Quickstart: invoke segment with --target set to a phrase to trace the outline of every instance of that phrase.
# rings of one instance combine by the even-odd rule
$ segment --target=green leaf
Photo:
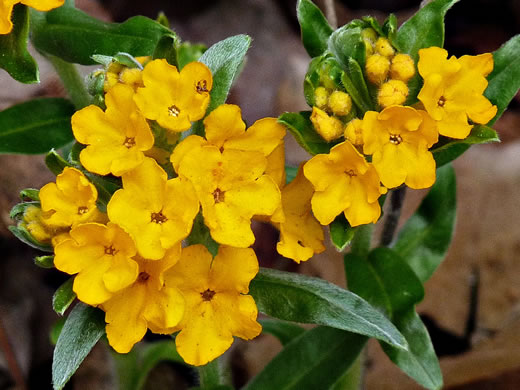
[[[34,239],[30,233],[26,229],[21,226],[9,226],[8,228],[14,236],[27,245],[45,252],[53,252],[53,247],[50,245],[41,243]]]
[[[211,236],[210,232],[208,228],[204,223],[204,219],[201,211],[196,217],[193,223],[193,227],[191,233],[187,238],[187,242],[191,245],[200,244],[204,245],[210,252],[214,256],[216,256],[218,251],[219,245]]]
[[[188,42],[184,42],[179,46],[177,55],[178,57],[178,61],[179,69],[181,69],[187,64],[194,61],[198,61],[203,54],[208,48],[203,44],[193,44]]]
[[[14,220],[19,221],[23,218],[24,213],[26,212],[27,208],[31,206],[35,206],[40,207],[40,202],[38,201],[31,201],[27,202],[24,202],[16,204],[11,210],[8,217]]]
[[[333,53],[345,70],[349,68],[349,59],[353,59],[364,68],[366,52],[365,44],[362,38],[361,33],[363,28],[360,24],[364,25],[365,23],[355,19],[354,21],[340,28],[333,32],[329,39],[328,46],[329,50]]]
[[[397,19],[395,15],[394,14],[390,14],[383,24],[382,28],[383,32],[383,33],[390,41],[393,45],[398,45],[395,43],[395,39],[397,31]]]
[[[382,348],[388,356],[398,367],[424,387],[432,390],[441,389],[443,385],[442,373],[428,332],[422,321],[413,308],[411,308],[398,314],[394,320],[395,324],[405,337],[410,347],[410,351],[402,351],[385,344],[381,343]]]
[[[331,148],[336,144],[334,143],[327,143],[315,130],[310,119],[311,112],[307,111],[303,111],[298,113],[284,113],[279,117],[278,122],[286,126],[295,138],[298,143],[308,152],[312,155],[329,153]]]
[[[35,201],[39,201],[39,189],[36,189],[28,188],[21,191],[20,192],[20,197],[22,200],[29,199]]]
[[[5,110],[0,112],[0,153],[42,154],[53,148],[58,148],[72,141],[73,137],[70,121],[75,107],[67,100],[59,98],[39,98],[15,105]]]
[[[168,36],[163,36],[159,41],[156,46],[153,53],[153,59],[166,59],[169,64],[178,67],[177,50],[176,45],[177,47],[177,41],[176,37]]]
[[[54,255],[49,255],[45,256],[38,256],[34,258],[34,262],[38,267],[48,269],[54,268]]]
[[[62,157],[53,149],[47,153],[45,159],[45,163],[47,167],[50,171],[56,175],[60,175],[65,167],[71,167],[73,166]]]
[[[317,327],[306,332],[291,342],[255,377],[245,386],[242,390],[264,390],[268,389],[285,390],[306,390],[327,389],[333,385],[338,379],[342,377],[355,361],[365,345],[367,338],[359,335],[337,329],[325,327]]]
[[[53,305],[53,309],[58,315],[63,315],[70,305],[74,300],[76,298],[76,294],[74,293],[73,288],[74,279],[75,278],[71,277],[59,287],[56,291],[53,296],[52,305]]]
[[[246,54],[251,42],[251,38],[246,35],[237,35],[216,43],[207,50],[198,60],[206,65],[211,71],[213,78],[213,86],[210,93],[211,100],[207,110],[206,115],[218,106],[225,103],[230,90],[233,83],[239,74]]]
[[[61,390],[76,371],[84,359],[105,332],[104,312],[99,309],[88,306],[82,303],[78,303],[71,312],[59,336],[54,352],[52,367],[52,380],[54,390]]]
[[[434,0],[423,7],[409,19],[403,23],[397,32],[395,41],[401,51],[410,55],[416,62],[418,59],[418,51],[422,48],[434,46],[443,47],[444,43],[444,18],[446,13],[458,0]]]
[[[489,125],[492,125],[503,113],[520,88],[520,35],[516,35],[503,45],[499,49],[493,53],[494,64],[494,68],[492,72],[488,77],[489,84],[484,94],[493,104],[497,105],[498,110],[496,116],[490,121]]]
[[[14,25],[10,34],[0,35],[0,68],[4,69],[17,81],[28,84],[39,82],[39,72],[37,64],[27,50],[27,46],[29,30],[29,12],[27,7],[21,4],[14,5],[12,16],[12,21]]]
[[[324,325],[380,339],[390,343],[400,348],[407,349],[406,343],[401,335],[385,316],[371,306],[359,296],[321,279],[290,273],[268,269],[262,269],[250,284],[251,292],[260,311],[272,317],[288,321]]]
[[[258,320],[262,326],[262,332],[270,334],[276,337],[284,346],[300,335],[305,332],[305,329],[293,323],[288,322],[275,319],[266,318]]]
[[[351,227],[349,223],[345,218],[344,214],[339,214],[335,219],[329,226],[331,240],[336,249],[341,252],[349,245],[353,238],[356,232],[356,228]]]
[[[315,57],[321,55],[327,48],[329,36],[332,34],[333,30],[325,17],[319,8],[310,0],[299,0],[297,4],[297,16],[300,26],[303,46],[311,57]]]
[[[65,323],[66,319],[65,317],[61,317],[56,320],[56,321],[51,328],[51,330],[49,335],[50,343],[54,346],[56,345],[57,341]]]
[[[455,174],[450,164],[438,169],[436,182],[422,202],[417,211],[406,223],[400,232],[395,243],[394,248],[416,273],[422,282],[428,279],[443,260],[451,242],[454,229],[456,213],[456,189]]]
[[[370,96],[367,85],[365,81],[363,73],[358,62],[352,58],[348,58],[348,72],[342,73],[342,82],[345,88],[360,111],[360,114],[363,114],[367,111],[374,109],[374,105]]]
[[[113,56],[117,53],[122,52],[128,53],[135,57],[152,55],[157,44],[163,35],[174,37],[174,33],[159,23],[143,16],[132,17],[123,23],[109,23],[98,20],[77,9],[70,7],[60,7],[43,15],[34,26],[32,40],[37,49],[44,52],[58,57],[68,62],[90,65],[97,63],[90,56],[97,55]]]
[[[289,184],[296,176],[298,171],[298,167],[296,167],[287,165],[285,166],[286,180],[286,184]]]
[[[433,148],[432,152],[438,168],[454,160],[464,153],[471,145],[494,142],[500,142],[498,135],[494,129],[483,125],[475,125],[467,138],[460,140],[445,139],[444,143],[442,140],[438,143],[439,146]]]

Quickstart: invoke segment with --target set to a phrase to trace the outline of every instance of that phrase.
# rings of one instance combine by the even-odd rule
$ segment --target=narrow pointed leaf
[[[349,223],[346,219],[343,213],[342,213],[329,225],[330,237],[333,244],[338,251],[342,251],[349,245],[353,238],[356,232],[356,228],[351,227]]]
[[[27,245],[45,252],[53,252],[53,247],[50,245],[41,243],[34,239],[30,233],[24,228],[20,226],[9,226],[8,228],[14,236]]]
[[[264,390],[268,389],[285,390],[306,390],[327,389],[336,383],[354,363],[367,341],[366,337],[337,329],[325,327],[317,327],[303,334],[291,342],[255,377],[245,386],[242,390]]]
[[[61,390],[76,371],[84,359],[105,332],[105,328],[104,313],[99,309],[88,306],[82,303],[78,303],[71,312],[64,325],[57,342],[54,352],[52,367],[52,380],[54,390]]]
[[[0,153],[6,153],[39,154],[48,152],[51,148],[58,148],[72,141],[73,137],[70,121],[75,107],[67,100],[59,98],[39,98],[15,105],[5,110],[0,112]]]
[[[403,337],[385,316],[371,306],[364,300],[351,292],[343,289],[324,280],[297,274],[268,269],[262,269],[251,283],[251,294],[254,298],[260,311],[272,317],[288,321],[323,325],[356,333],[379,339],[401,348],[407,348]]]
[[[299,0],[297,6],[297,17],[300,25],[302,42],[304,47],[310,56],[311,57],[315,57],[321,55],[327,48],[328,37],[329,38],[333,31],[327,20],[319,8],[310,0]]]
[[[77,297],[73,290],[73,284],[75,278],[71,277],[58,288],[54,294],[52,303],[54,311],[59,315],[63,315],[73,301]]]

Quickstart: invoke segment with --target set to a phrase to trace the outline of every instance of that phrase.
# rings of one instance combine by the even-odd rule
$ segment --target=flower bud
[[[368,80],[374,84],[378,85],[385,81],[388,75],[389,70],[390,66],[390,61],[385,57],[379,54],[375,54],[368,57],[366,62],[365,69]]]
[[[344,116],[349,114],[351,110],[352,106],[352,101],[350,95],[342,91],[333,91],[328,100],[328,106],[333,113],[334,114],[340,116]]]
[[[348,123],[345,129],[344,135],[346,139],[350,141],[354,146],[359,146],[363,145],[362,121],[361,119],[355,118]]]
[[[318,108],[323,109],[327,104],[329,97],[329,93],[326,88],[323,87],[319,87],[314,90],[314,98],[315,104]]]
[[[379,90],[378,95],[378,102],[383,108],[393,105],[400,105],[405,102],[409,92],[407,85],[403,81],[399,80],[390,80],[383,84]]]
[[[364,41],[368,41],[373,44],[377,41],[378,37],[378,36],[375,30],[371,28],[366,28],[361,31],[361,36]]]
[[[343,123],[337,118],[333,116],[330,116],[325,112],[316,107],[314,107],[310,118],[316,130],[321,137],[328,142],[340,138],[344,131]]]
[[[375,43],[375,49],[377,53],[388,58],[392,57],[394,55],[395,51],[394,49],[388,40],[389,39],[383,38],[385,37],[380,37]]]
[[[413,59],[407,54],[398,54],[391,60],[390,73],[390,78],[395,79],[405,82],[409,81],[415,74],[415,65]]]
[[[42,212],[41,208],[33,205],[27,207],[23,215],[23,219],[21,223],[21,227],[25,228],[36,241],[43,243],[50,243],[52,236],[50,230],[43,222],[41,218]]]

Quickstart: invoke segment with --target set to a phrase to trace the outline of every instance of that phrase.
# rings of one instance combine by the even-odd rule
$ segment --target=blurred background
[[[495,126],[502,140],[500,144],[475,146],[455,162],[458,182],[458,220],[454,240],[447,258],[426,286],[426,297],[418,309],[430,331],[435,348],[440,357],[447,390],[516,389],[520,380],[520,223],[520,195],[520,102],[517,95],[509,109]],[[296,0],[193,0],[189,1],[157,0],[138,1],[132,0],[76,0],[77,6],[92,15],[107,21],[122,21],[138,13],[155,19],[160,10],[165,12],[175,30],[183,40],[204,43],[208,46],[231,35],[246,33],[253,38],[245,68],[232,91],[229,102],[240,105],[247,124],[266,116],[279,116],[282,112],[308,109],[304,100],[302,84],[309,60],[301,44],[295,10]],[[29,187],[38,188],[55,178],[44,165],[42,156],[0,156],[0,339],[9,342],[13,353],[5,353],[5,346],[0,348],[0,389],[18,389],[9,359],[15,358],[27,389],[51,389],[52,348],[48,336],[58,317],[52,310],[52,294],[68,277],[55,271],[37,268],[31,259],[38,253],[15,239],[6,228],[10,225],[9,211],[18,201],[19,190]],[[452,7],[446,19],[446,47],[450,54],[459,55],[492,52],[520,30],[520,2],[516,0],[463,0]],[[277,231],[269,226],[257,224],[255,249],[262,265],[321,277],[344,287],[342,256],[331,248],[301,266],[276,254]],[[251,342],[236,342],[227,355],[233,367],[233,381],[239,387],[260,370],[282,347],[272,336],[262,335]],[[420,0],[336,0],[334,4],[339,26],[369,13],[382,21],[389,12],[396,13],[400,24],[420,7]],[[38,57],[43,81],[37,85],[19,85],[0,69],[0,109],[37,96],[65,96],[60,82],[43,58]],[[117,389],[110,349],[102,341],[90,354],[66,389]],[[375,343],[369,343],[365,381],[365,389],[416,389],[420,388],[393,366]],[[169,363],[162,363],[152,371],[146,389],[183,389],[193,385],[193,373]],[[288,134],[287,141],[287,162],[296,165],[308,157]],[[412,214],[426,192],[409,190],[407,196],[402,221]],[[324,10],[324,0],[315,2]]]

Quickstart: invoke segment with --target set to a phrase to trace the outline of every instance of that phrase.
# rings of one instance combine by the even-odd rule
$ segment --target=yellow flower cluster
[[[64,0],[0,0],[0,35],[8,34],[12,31],[13,25],[11,21],[12,12],[15,5],[19,3],[33,8],[39,11],[48,11],[52,9],[60,7],[64,4]]]
[[[380,85],[378,100],[383,109],[379,112],[367,110],[362,119],[355,118],[346,125],[344,133],[345,141],[334,146],[329,153],[316,155],[304,165],[304,176],[312,183],[315,192],[311,199],[312,211],[321,224],[328,225],[342,211],[352,227],[377,221],[381,213],[378,198],[390,188],[395,188],[404,184],[414,189],[429,188],[435,181],[436,164],[430,149],[438,140],[439,134],[448,137],[462,139],[468,136],[473,124],[487,124],[495,115],[497,110],[483,94],[487,86],[486,77],[494,67],[492,54],[447,59],[447,51],[434,46],[419,51],[418,71],[425,83],[417,96],[421,103],[413,107],[400,105],[405,101],[408,90],[405,83],[415,74],[415,66],[409,55],[397,54],[385,38],[379,38],[372,42],[368,31],[364,37],[367,48],[366,76],[373,83]],[[318,133],[318,125],[313,121]]]
[[[246,129],[239,106],[223,104],[204,118],[205,137],[188,134],[180,143],[177,135],[205,116],[213,83],[211,72],[204,64],[193,61],[180,70],[163,60],[143,61],[143,69],[115,68],[107,71],[119,75],[106,79],[105,110],[93,105],[76,112],[71,119],[75,139],[85,146],[78,155],[85,172],[75,168],[65,168],[54,183],[49,183],[40,190],[41,208],[31,207],[25,213],[24,227],[38,240],[53,243],[55,268],[75,276],[73,289],[80,301],[104,309],[108,341],[117,352],[128,352],[149,330],[163,334],[181,332],[175,337],[179,353],[191,365],[204,365],[230,348],[234,336],[250,339],[262,332],[254,299],[248,295],[249,284],[260,268],[255,254],[250,246],[256,241],[250,226],[253,217],[270,221],[280,229],[279,253],[298,262],[303,261],[324,250],[322,228],[311,213],[310,204],[313,188],[301,172],[291,184],[285,187],[284,127],[274,118],[262,118]],[[123,185],[111,197],[103,214],[97,207],[97,189],[86,177],[91,174],[119,176]],[[221,245],[215,257],[202,245],[183,246],[183,240],[190,236],[194,220],[200,212],[212,238]],[[175,140],[166,160],[157,161],[148,154],[161,136]],[[131,69],[131,77],[120,77]]]

